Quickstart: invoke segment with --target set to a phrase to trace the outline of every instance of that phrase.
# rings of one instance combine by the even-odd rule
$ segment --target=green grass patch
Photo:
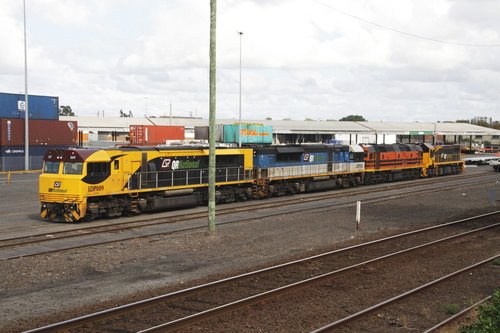
[[[460,311],[460,307],[458,304],[454,303],[450,303],[448,304],[444,304],[443,306],[443,310],[446,314],[450,315],[454,315],[458,313]]]

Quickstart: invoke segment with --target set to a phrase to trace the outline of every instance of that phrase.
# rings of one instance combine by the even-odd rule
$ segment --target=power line
[[[318,0],[313,0],[317,3],[321,5],[339,13],[357,20],[377,27],[383,29],[387,30],[415,38],[434,42],[446,44],[463,46],[484,47],[499,47],[500,44],[480,44],[451,41],[442,40],[418,35],[400,30],[379,24],[354,15],[349,13],[333,7]]]

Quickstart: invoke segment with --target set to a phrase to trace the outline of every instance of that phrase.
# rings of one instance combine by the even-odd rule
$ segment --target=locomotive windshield
[[[59,168],[60,162],[46,161],[45,160],[43,172],[46,173],[55,174],[59,173]]]
[[[82,174],[83,167],[83,163],[81,162],[64,162],[63,173],[66,174],[73,174],[78,175]]]

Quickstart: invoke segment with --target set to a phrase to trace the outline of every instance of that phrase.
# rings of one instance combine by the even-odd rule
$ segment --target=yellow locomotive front
[[[87,189],[82,179],[86,177],[84,164],[87,157],[97,150],[50,150],[45,155],[43,161],[43,169],[39,179],[39,197],[41,204],[41,215],[42,219],[58,222],[75,222],[84,218],[87,210],[87,202],[86,193]]]

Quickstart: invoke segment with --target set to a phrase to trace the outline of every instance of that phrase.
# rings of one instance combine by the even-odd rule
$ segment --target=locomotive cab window
[[[66,174],[73,174],[78,175],[82,174],[83,167],[83,163],[81,162],[64,162],[63,173]]]
[[[302,159],[302,153],[279,153],[281,154],[277,154],[277,162],[300,162]]]
[[[349,158],[351,161],[358,162],[363,162],[366,155],[366,153],[362,152],[350,152],[349,154]]]
[[[44,173],[57,174],[59,173],[59,168],[60,162],[57,162],[47,161],[44,163],[44,167],[43,171]]]
[[[105,162],[91,162],[87,164],[87,175],[95,176],[99,176],[108,175],[110,171],[109,165],[111,165],[109,163]]]

